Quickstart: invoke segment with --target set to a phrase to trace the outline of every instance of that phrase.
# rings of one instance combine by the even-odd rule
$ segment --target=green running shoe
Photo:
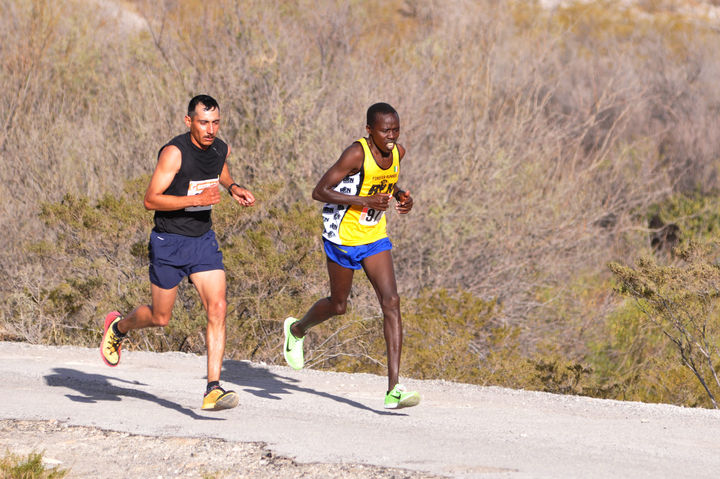
[[[284,322],[284,357],[289,366],[297,370],[302,369],[304,365],[304,359],[303,346],[304,338],[297,339],[291,332],[291,325],[299,321],[295,318],[289,316]]]
[[[398,384],[385,395],[384,408],[389,409],[395,409],[416,406],[420,401],[420,396],[418,392],[414,391],[406,391],[402,385]]]

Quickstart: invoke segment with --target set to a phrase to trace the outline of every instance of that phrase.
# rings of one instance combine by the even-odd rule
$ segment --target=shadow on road
[[[275,374],[264,368],[249,366],[246,362],[225,360],[222,376],[223,382],[231,383],[243,388],[243,390],[256,396],[267,399],[280,400],[280,396],[299,392],[312,394],[380,415],[408,416],[406,414],[382,410],[377,410],[350,399],[298,385],[299,381],[295,379]]]
[[[110,378],[115,382],[120,382],[140,386],[145,385],[137,381],[128,381],[103,375],[86,373],[78,370],[66,368],[54,368],[52,374],[46,375],[44,379],[48,386],[55,386],[66,387],[76,391],[82,395],[65,394],[69,399],[76,402],[94,403],[102,401],[121,401],[123,397],[130,397],[150,401],[167,408],[175,410],[194,419],[205,420],[224,420],[223,418],[203,416],[199,415],[192,410],[170,401],[138,389],[119,387],[111,383]]]

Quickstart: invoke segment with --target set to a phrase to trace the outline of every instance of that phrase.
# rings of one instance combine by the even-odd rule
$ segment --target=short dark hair
[[[200,104],[204,105],[206,111],[217,109],[219,110],[219,106],[216,100],[208,95],[197,95],[191,99],[188,105],[188,110],[187,115],[191,117],[195,115],[196,105]]]
[[[375,103],[368,108],[367,113],[367,125],[372,127],[378,115],[393,114],[399,117],[398,113],[392,106],[387,103]]]

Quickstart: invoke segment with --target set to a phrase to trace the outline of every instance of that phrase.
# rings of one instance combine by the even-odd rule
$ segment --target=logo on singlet
[[[385,193],[392,193],[395,183],[388,183],[387,180],[382,180],[381,183],[372,185],[368,192],[368,197],[376,194]]]

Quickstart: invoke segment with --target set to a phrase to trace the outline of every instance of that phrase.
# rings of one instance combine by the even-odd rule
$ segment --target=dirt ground
[[[178,437],[166,438],[121,433],[94,428],[73,426],[57,421],[0,420],[0,451],[24,456],[32,452],[42,453],[46,468],[56,467],[69,470],[68,478],[85,478],[98,477],[131,478],[142,477],[156,479],[180,478],[252,479],[315,478],[376,479],[433,478],[442,477],[411,471],[356,464],[300,464],[288,458],[275,455],[261,443],[247,443],[231,442],[218,439]]]

